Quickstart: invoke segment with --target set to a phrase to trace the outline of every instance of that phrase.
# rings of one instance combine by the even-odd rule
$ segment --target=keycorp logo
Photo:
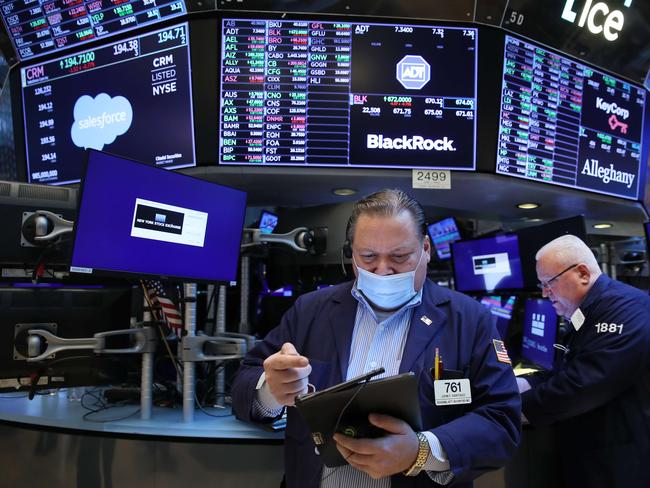
[[[613,114],[619,116],[625,120],[630,116],[629,110],[619,106],[614,102],[611,103],[603,101],[602,97],[596,97],[596,108],[600,109],[608,114]]]
[[[456,149],[453,145],[453,140],[445,136],[441,139],[434,140],[430,139],[426,139],[421,136],[417,136],[409,137],[405,135],[395,138],[385,137],[380,134],[367,134],[367,149],[374,149],[410,150],[431,151],[455,151]]]
[[[422,56],[411,55],[407,55],[397,64],[396,75],[397,80],[407,89],[420,89],[426,85],[430,80],[430,66]]]

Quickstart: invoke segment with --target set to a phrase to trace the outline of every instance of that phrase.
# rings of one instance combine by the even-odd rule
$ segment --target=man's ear
[[[579,274],[580,281],[584,284],[588,284],[590,280],[591,276],[591,272],[589,268],[586,264],[582,263],[581,262],[576,268]]]

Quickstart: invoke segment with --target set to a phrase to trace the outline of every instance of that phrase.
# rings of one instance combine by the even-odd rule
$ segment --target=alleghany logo
[[[622,171],[616,170],[613,164],[610,163],[609,167],[600,164],[599,160],[587,158],[580,173],[600,179],[603,183],[608,184],[611,182],[621,183],[626,185],[628,189],[631,187],[635,179],[635,174]]]

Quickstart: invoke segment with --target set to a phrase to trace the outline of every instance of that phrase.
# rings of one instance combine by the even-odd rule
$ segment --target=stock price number
[[[139,55],[140,49],[139,40],[134,39],[124,42],[118,43],[113,46],[113,55],[127,54],[128,53],[133,52],[136,56]]]
[[[91,62],[95,60],[95,51],[87,51],[89,52],[82,53],[66,58],[62,59],[59,64],[61,69],[70,69],[76,66]]]
[[[158,32],[158,43],[161,44],[181,39],[181,44],[186,44],[186,33],[184,27],[175,27],[162,32]]]

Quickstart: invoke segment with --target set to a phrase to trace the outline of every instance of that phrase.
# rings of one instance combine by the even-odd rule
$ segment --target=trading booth
[[[605,274],[647,291],[650,191],[646,191],[650,134],[650,4],[637,0],[415,0],[0,0],[0,49],[9,70],[0,94],[0,353],[0,466],[9,485],[60,486],[174,486],[189,482],[222,486],[280,486],[283,470],[283,419],[263,426],[236,421],[230,410],[230,383],[242,358],[279,320],[301,294],[353,279],[351,264],[341,250],[353,201],[381,188],[402,188],[423,204],[434,253],[427,273],[437,284],[467,294],[489,309],[518,374],[554,369],[568,325],[540,295],[535,270],[535,251],[554,238],[570,232],[588,242]],[[477,479],[478,488],[555,486],[553,430],[525,426],[519,450],[505,468]]]

